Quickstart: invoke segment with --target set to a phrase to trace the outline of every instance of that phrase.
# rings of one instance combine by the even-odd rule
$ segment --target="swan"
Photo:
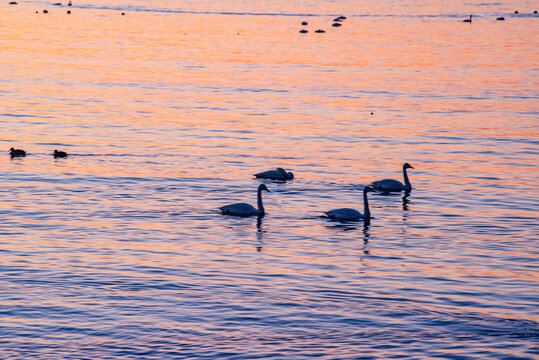
[[[11,157],[22,157],[26,156],[26,152],[24,150],[16,149],[15,149],[12,147],[9,152]]]
[[[266,186],[265,184],[260,184],[257,191],[258,209],[254,208],[252,205],[245,203],[237,203],[220,207],[220,209],[223,215],[228,215],[246,217],[255,215],[260,216],[264,216],[265,212],[262,201],[262,197],[261,193],[263,189],[266,191],[271,192]]]
[[[67,157],[68,154],[66,152],[62,151],[54,150],[53,154],[54,158],[63,158]]]
[[[277,170],[270,170],[263,172],[255,174],[253,175],[257,178],[269,179],[276,180],[290,180],[294,178],[294,176],[292,172],[288,172],[288,173],[282,168],[279,167],[275,169]]]
[[[378,181],[371,182],[371,186],[376,190],[381,191],[386,193],[389,192],[398,192],[404,190],[409,192],[412,188],[411,184],[408,178],[407,171],[405,171],[409,168],[413,169],[414,167],[407,163],[403,163],[403,169],[404,185],[399,181],[391,179],[385,179]]]
[[[347,221],[354,221],[361,220],[370,221],[371,215],[369,208],[367,196],[367,192],[372,192],[375,190],[371,187],[367,186],[363,189],[364,209],[364,214],[362,214],[358,211],[354,209],[348,208],[344,208],[336,209],[325,212],[328,217],[334,220]]]
[[[473,15],[471,15],[470,14],[469,19],[464,19],[463,22],[471,23],[472,21],[472,19]]]

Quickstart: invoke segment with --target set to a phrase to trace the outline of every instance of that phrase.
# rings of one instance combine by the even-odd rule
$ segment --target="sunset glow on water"
[[[538,265],[539,213],[538,48],[537,4],[530,1],[496,2],[420,1],[266,2],[262,1],[148,2],[133,0],[74,1],[72,6],[21,0],[15,5],[0,3],[0,152],[0,281],[0,359],[397,359],[538,359]],[[322,212],[338,208],[363,209],[363,188],[373,181],[389,178],[401,181],[404,162],[414,165],[408,172],[413,189],[409,196],[369,194],[371,223],[329,221]],[[243,201],[256,206],[256,188],[263,182],[272,191],[262,194],[266,213],[261,220],[220,215],[219,206]],[[278,167],[294,172],[294,180],[283,182],[254,179],[253,174]],[[9,148],[26,149],[28,156],[10,159]],[[53,159],[53,149],[69,152],[67,159]],[[340,27],[330,26],[338,15],[347,16]],[[461,22],[473,14],[473,23]]]

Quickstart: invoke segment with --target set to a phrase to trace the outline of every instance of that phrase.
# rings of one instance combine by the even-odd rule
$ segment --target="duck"
[[[463,22],[470,23],[472,22],[472,19],[473,15],[471,15],[470,14],[469,19],[464,19]]]
[[[308,33],[308,30],[303,29],[298,32],[300,33]]]
[[[506,19],[503,17],[499,17],[495,19],[498,21],[503,21]]]
[[[264,191],[271,192],[266,186],[265,184],[260,184],[257,191],[257,201],[258,209],[249,204],[245,203],[237,203],[223,206],[219,208],[223,215],[227,215],[245,217],[253,216],[255,215],[261,217],[265,215],[265,210],[263,206],[261,193]]]
[[[350,208],[344,208],[336,209],[325,212],[326,216],[332,220],[345,221],[352,221],[365,220],[367,223],[371,217],[371,213],[370,213],[367,195],[368,192],[373,192],[374,190],[371,186],[367,186],[363,189],[364,209],[364,213],[362,214],[358,211],[354,209]]]
[[[253,175],[257,178],[269,179],[274,180],[284,180],[284,181],[293,179],[294,177],[293,173],[291,172],[286,172],[283,168],[279,167],[274,170],[270,170],[263,172],[255,174]]]
[[[64,158],[68,156],[69,155],[65,152],[63,151],[54,150],[53,154],[54,158]]]
[[[304,21],[300,24],[304,26],[308,25],[308,22]]]
[[[334,27],[338,27],[342,26],[342,24],[338,22],[336,22],[331,25]]]
[[[399,181],[392,179],[385,179],[378,181],[373,181],[370,185],[373,189],[384,193],[395,192],[399,192],[403,190],[407,192],[411,191],[412,187],[407,174],[407,169],[411,169],[415,168],[408,163],[403,163],[403,169],[404,185]]]
[[[19,149],[15,149],[12,147],[9,152],[11,157],[22,157],[26,156],[26,151]]]
[[[316,33],[325,33],[325,31],[321,29],[319,29],[314,32]]]

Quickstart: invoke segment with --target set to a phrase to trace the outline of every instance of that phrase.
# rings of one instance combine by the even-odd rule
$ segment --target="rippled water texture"
[[[392,1],[206,1],[200,2],[117,0],[75,0],[71,8],[40,1],[22,1],[13,6],[4,1],[0,9],[0,195],[0,359],[304,359],[539,359],[538,268],[539,209],[538,58],[539,32],[536,2]],[[339,223],[319,217],[324,211],[348,206],[363,212],[362,189],[372,181],[387,178],[402,180],[402,163],[414,165],[408,172],[414,188],[410,196],[369,194],[372,222]],[[261,220],[220,215],[218,207],[239,201],[256,205],[256,187],[263,182],[272,192],[262,194],[267,215]],[[295,179],[286,183],[253,179],[252,174],[279,166],[295,173]],[[26,149],[28,157],[9,159],[9,147]],[[68,159],[53,159],[53,149],[68,151]],[[341,27],[330,26],[337,15],[346,15]],[[461,22],[473,13],[472,24]]]

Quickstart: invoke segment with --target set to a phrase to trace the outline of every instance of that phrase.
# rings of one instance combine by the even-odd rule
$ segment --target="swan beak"
[[[410,165],[410,168],[414,169],[414,167]]]

